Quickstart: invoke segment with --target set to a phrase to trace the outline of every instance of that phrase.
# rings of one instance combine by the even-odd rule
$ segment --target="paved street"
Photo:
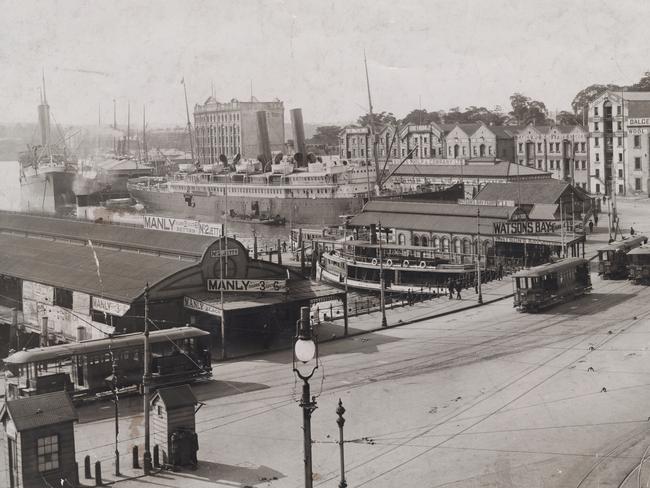
[[[617,281],[594,280],[594,293],[578,301],[560,306],[545,314],[525,315],[514,311],[509,300],[454,315],[322,345],[322,365],[312,384],[319,406],[313,417],[314,465],[317,486],[337,486],[336,403],[340,396],[346,407],[346,458],[350,486],[545,486],[616,486],[639,460],[647,444],[646,436],[650,397],[647,345],[650,341],[649,289]],[[301,413],[296,401],[300,385],[294,384],[289,353],[281,352],[254,359],[221,364],[215,368],[215,382],[195,387],[198,395],[207,404],[197,413],[201,466],[197,472],[165,473],[151,480],[125,481],[122,486],[244,486],[276,486],[297,487],[302,485],[302,446]],[[112,421],[108,420],[78,426],[78,448],[83,450],[105,438],[106,446],[92,455],[111,459]],[[123,421],[122,437],[130,437],[125,446],[141,441],[141,419],[132,417]]]

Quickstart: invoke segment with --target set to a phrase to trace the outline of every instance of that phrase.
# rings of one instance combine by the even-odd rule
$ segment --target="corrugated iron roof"
[[[433,232],[448,233],[476,234],[477,228],[477,215],[471,216],[449,215],[429,215],[391,212],[393,213],[368,211],[360,214],[354,217],[350,220],[349,225],[354,226],[369,226],[381,222],[382,227],[389,228],[429,231]],[[501,219],[491,218],[480,218],[481,234],[492,235],[493,223],[506,221],[505,217]]]
[[[517,211],[517,207],[503,206],[479,205],[448,203],[422,202],[413,202],[401,200],[378,200],[371,201],[364,206],[363,212],[370,211],[374,212],[434,215],[469,216],[476,218],[479,209],[481,217],[490,217],[508,219]]]
[[[650,100],[638,100],[628,104],[628,117],[650,117]]]
[[[559,206],[558,204],[534,204],[528,215],[529,219],[534,220],[555,220],[555,214],[557,213]]]
[[[62,391],[12,400],[8,400],[3,408],[0,412],[0,419],[8,414],[19,432],[33,429],[45,426],[78,420],[78,415],[67,393]]]
[[[189,385],[184,385],[162,388],[158,389],[152,398],[151,403],[153,404],[159,397],[164,404],[167,410],[172,410],[177,408],[196,405],[198,401]]]
[[[196,264],[170,257],[113,250],[98,247],[94,248],[100,265],[101,283],[100,282],[93,252],[91,247],[43,239],[5,234],[0,234],[0,273],[18,278],[116,300],[125,303],[132,303],[141,295],[147,282],[152,285],[173,274]]]
[[[450,177],[465,177],[469,178],[476,177],[482,178],[499,177],[508,178],[512,177],[535,176],[551,178],[550,173],[530,167],[519,165],[504,161],[493,162],[493,161],[478,160],[465,165],[435,164],[420,165],[416,164],[403,164],[394,174],[398,176],[416,176],[423,177],[427,176]],[[389,165],[389,172],[396,168],[397,165]]]
[[[488,183],[480,190],[474,199],[487,201],[510,200],[523,204],[552,204],[557,203],[560,197],[566,189],[570,187],[569,183],[563,182],[553,179],[544,179],[533,181],[525,181],[514,183]],[[577,191],[575,194],[578,199],[583,198]]]
[[[160,252],[170,254],[193,255],[200,258],[205,250],[215,239],[214,237],[153,230],[123,225],[99,224],[86,221],[4,212],[0,212],[0,230],[19,232],[37,235],[50,235],[56,237],[63,237],[85,242],[90,239],[95,244],[101,244]]]

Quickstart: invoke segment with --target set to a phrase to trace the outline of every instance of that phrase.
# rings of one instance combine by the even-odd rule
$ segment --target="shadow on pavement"
[[[210,381],[192,385],[192,389],[198,400],[203,401],[235,395],[243,393],[247,393],[260,390],[268,389],[270,386],[259,383],[255,383],[231,381],[221,381],[217,379],[214,379]]]
[[[223,464],[199,459],[198,468],[193,471],[186,471],[175,473],[174,477],[179,482],[178,486],[182,486],[181,483],[188,487],[193,486],[192,480],[200,479],[214,483],[223,486],[229,486],[244,487],[262,484],[266,485],[271,481],[285,478],[285,475],[267,466],[240,466]]]
[[[590,293],[578,299],[548,309],[545,312],[551,311],[555,313],[561,313],[571,315],[591,315],[598,314],[627,300],[634,296],[634,294],[622,293]],[[586,304],[599,302],[600,307],[585,308]]]

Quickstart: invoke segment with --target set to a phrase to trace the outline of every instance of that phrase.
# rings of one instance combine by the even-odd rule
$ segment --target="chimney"
[[[299,108],[290,110],[292,127],[293,131],[294,147],[296,153],[300,153],[302,156],[302,160],[305,160],[306,154],[306,149],[304,129],[303,119],[302,114],[302,110]]]
[[[267,120],[267,111],[257,111],[258,137],[258,150],[259,154],[263,159],[263,163],[266,164],[271,161],[271,152]]]

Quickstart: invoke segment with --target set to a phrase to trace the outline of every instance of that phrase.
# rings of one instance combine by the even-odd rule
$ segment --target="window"
[[[600,184],[597,183],[595,186],[596,190],[596,193],[600,193]]]
[[[599,137],[594,137],[594,147],[598,147],[600,146],[599,141]]]
[[[538,160],[537,163],[538,170],[539,169],[543,168],[542,167],[542,160]]]
[[[542,143],[537,142],[539,143],[537,143],[537,148],[538,152],[541,152],[542,150]]]
[[[599,128],[599,124],[600,123],[596,122],[594,124],[594,131],[596,131],[596,132],[600,130]]]
[[[619,121],[617,123],[617,129],[618,131],[622,131],[622,123],[623,122]]]
[[[595,175],[598,179],[600,176],[600,171],[601,170],[597,169],[595,171]]]
[[[586,161],[583,160],[581,163],[581,168],[582,170],[586,170]]]
[[[640,148],[641,144],[641,138],[639,135],[635,135],[634,138],[634,147],[636,148]]]
[[[598,116],[599,114],[599,109],[598,107],[594,107],[594,116]]]
[[[623,178],[623,171],[622,169],[618,169],[618,176],[619,178]]]
[[[623,138],[621,137],[617,137],[617,143],[618,147],[622,147],[623,143]]]
[[[72,291],[60,288],[55,288],[54,293],[54,305],[62,307],[68,309],[72,309],[73,303],[73,296]]]
[[[595,154],[596,158],[595,156],[595,161],[598,162],[600,161],[600,154],[598,153]]]
[[[621,111],[622,109],[620,105],[619,105],[616,107],[617,115],[621,115]]]
[[[45,472],[57,469],[59,468],[59,451],[58,434],[46,437],[40,438],[37,441],[38,469],[39,472]]]
[[[623,162],[623,155],[622,153],[618,153],[618,162]]]
[[[575,168],[576,170],[579,169],[579,164],[580,162],[576,160],[575,163]]]
[[[640,191],[642,189],[641,184],[641,179],[639,178],[635,178],[635,190]]]
[[[523,143],[519,143],[518,146],[520,154],[521,153],[523,153]]]
[[[635,157],[634,162],[634,169],[637,170],[641,170],[641,158],[639,157]]]
[[[624,191],[623,185],[618,185],[618,193],[623,195]]]
[[[586,144],[585,142],[581,142],[581,152],[585,152],[586,148]]]

